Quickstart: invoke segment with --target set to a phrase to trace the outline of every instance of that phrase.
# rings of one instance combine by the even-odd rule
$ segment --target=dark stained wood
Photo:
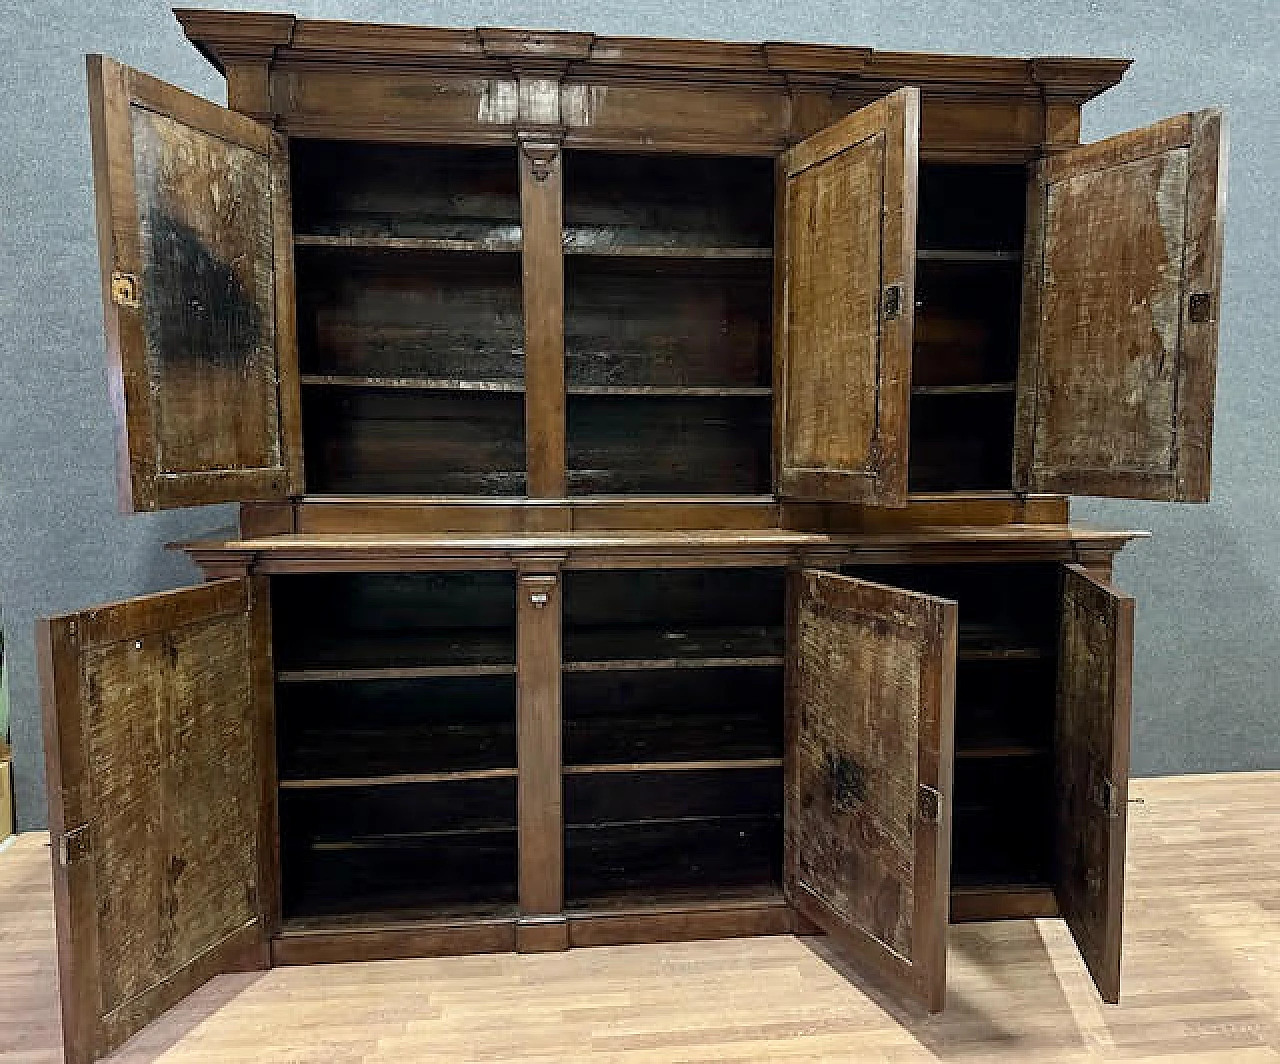
[[[561,778],[561,614],[562,588],[556,560],[526,562],[518,577],[519,745],[520,787],[520,905],[522,916],[544,916],[561,913],[563,905],[562,789]]]
[[[902,89],[815,135],[790,150],[779,162],[781,232],[775,277],[778,305],[775,327],[775,436],[778,448],[777,489],[782,497],[901,506],[906,502],[910,372],[915,283],[916,188],[920,98],[917,89]]]
[[[941,1010],[945,994],[946,931],[949,891],[957,606],[955,602],[811,570],[792,572],[789,586],[790,648],[788,667],[785,888],[791,905],[828,932],[866,969],[933,1011]],[[930,793],[936,801],[936,814],[928,813]]]
[[[1225,129],[1220,111],[1182,115],[1140,130],[1056,153],[1038,166],[1029,201],[1014,474],[1017,488],[1176,501],[1207,501],[1220,289],[1222,211],[1225,204]]]
[[[1131,716],[1134,600],[1092,577],[1080,566],[1068,566],[1064,575],[1055,743],[1056,892],[1058,904],[1104,1001],[1119,1000],[1122,920]]]
[[[683,909],[676,903],[634,907],[631,911],[616,908],[571,911],[569,915],[569,945],[576,946],[615,945],[633,943],[676,941],[797,933],[801,931],[801,920],[779,895],[775,894],[753,902],[747,897],[737,904],[725,899],[711,900],[700,906],[688,904]]]
[[[950,921],[954,923],[1008,919],[1052,918],[1060,915],[1053,889],[1044,886],[1012,887],[952,887],[950,902]]]
[[[520,148],[520,193],[524,239],[523,272],[527,398],[526,402],[527,494],[532,497],[563,497],[566,493],[565,361],[564,268],[561,242],[563,197],[562,157],[558,143],[551,140],[524,139]]]
[[[465,921],[452,923],[427,921],[388,926],[331,930],[287,931],[271,941],[271,960],[273,965],[296,965],[394,959],[447,955],[510,952],[516,948],[516,928],[514,918]]]
[[[105,1055],[214,974],[266,961],[266,941],[277,914],[272,803],[270,651],[262,581],[231,580],[129,601],[45,621],[39,627],[58,926],[68,1060],[78,1064]]]
[[[124,510],[147,510],[211,502],[282,498],[301,491],[292,305],[291,242],[280,228],[288,219],[287,174],[283,143],[264,126],[100,56],[88,59],[97,212],[111,399],[117,420],[119,498]]]

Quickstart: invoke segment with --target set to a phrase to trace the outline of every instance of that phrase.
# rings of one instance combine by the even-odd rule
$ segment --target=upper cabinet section
[[[283,141],[257,123],[98,55],[88,59],[90,109],[110,391],[116,417],[118,480],[122,509],[139,510],[247,499],[275,499],[299,492],[296,382],[292,379],[293,301],[287,166]]]
[[[1014,481],[1019,489],[1189,502],[1207,502],[1216,368],[1226,157],[1225,123],[1219,110],[1184,115],[1048,158],[1036,170],[1029,196]]]

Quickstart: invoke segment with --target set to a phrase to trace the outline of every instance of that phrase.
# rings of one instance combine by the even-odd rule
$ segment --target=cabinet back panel
[[[1051,882],[1054,827],[1053,816],[1053,773],[1048,755],[1036,758],[1018,758],[997,764],[981,761],[958,761],[954,786],[953,845],[952,883],[961,886],[1046,883]]]
[[[514,148],[474,148],[317,141],[294,138],[291,143],[292,193],[296,233],[355,236],[388,236],[478,239],[496,236],[519,240],[520,218],[517,157]]]
[[[315,493],[522,496],[526,490],[525,422],[522,395],[396,391],[372,388],[311,388],[303,407],[305,474],[308,490]]]
[[[918,395],[912,398],[908,470],[908,482],[911,492],[930,492],[1010,490],[1012,483],[1012,457],[1015,399],[1012,392],[997,394],[959,395]]]
[[[566,633],[575,628],[627,625],[683,628],[705,626],[760,625],[781,626],[783,618],[784,572],[783,568],[751,568],[606,570],[571,570],[565,573],[564,618]]]
[[[1028,175],[1026,168],[1020,165],[994,165],[923,163],[919,172],[917,246],[924,249],[1008,250],[1018,252],[1022,250]]]
[[[283,574],[272,578],[275,659],[278,670],[323,667],[422,665],[482,662],[515,664],[515,578],[504,572]]]
[[[721,246],[771,247],[773,226],[773,160],[761,158],[571,151],[565,153],[564,169],[566,241],[569,247],[595,247],[619,244],[641,244],[674,247]]]
[[[771,370],[771,268],[768,262],[721,262],[697,260],[676,263],[660,260],[571,259],[567,261],[565,315],[566,382],[569,387],[610,385],[768,387]]]
[[[1017,368],[1021,286],[1020,263],[923,262],[917,265],[917,305],[914,336],[912,386],[969,385],[1015,382]]]
[[[280,812],[284,919],[348,918],[361,912],[384,914],[477,907],[504,908],[516,901],[516,784],[512,779],[282,793]]]
[[[714,494],[760,495],[770,492],[771,414],[768,398],[679,398],[570,396],[567,415],[569,495],[634,494],[665,495]]]
[[[354,778],[516,767],[516,691],[514,675],[279,684],[276,695],[279,771],[281,779]]]
[[[726,760],[782,757],[782,668],[687,669],[570,673],[564,677],[564,760],[567,765]]]
[[[400,378],[524,381],[524,330],[519,256],[458,253],[439,254],[400,250],[362,251],[331,248],[300,248],[297,255],[297,294],[300,362],[302,373]]]
[[[566,899],[571,903],[625,894],[747,887],[775,887],[780,882],[782,841],[782,769],[756,769],[570,777],[565,780],[565,855]]]

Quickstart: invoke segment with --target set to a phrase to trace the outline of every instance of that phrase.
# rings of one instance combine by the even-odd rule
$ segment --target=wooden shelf
[[[508,675],[515,673],[515,634],[513,629],[459,629],[396,637],[389,634],[375,637],[367,633],[308,639],[303,645],[278,649],[277,681],[284,683]]]
[[[569,629],[564,634],[564,671],[571,672],[684,668],[770,667],[784,664],[782,629],[756,626],[742,627],[715,627],[666,630],[656,628],[612,627]]]
[[[300,374],[301,384],[315,386],[422,391],[461,391],[475,393],[524,394],[525,388],[523,381],[507,380],[469,380],[438,378],[391,377],[346,375]]]
[[[971,264],[1018,263],[1023,259],[1021,251],[1003,250],[935,249],[918,249],[916,255],[917,261]]]
[[[961,396],[1014,394],[1016,384],[1012,381],[1002,381],[976,384],[932,385],[917,385],[912,387],[911,392],[912,397],[925,396]]]
[[[955,758],[966,760],[1025,758],[1047,756],[1050,752],[1048,745],[1022,742],[1014,740],[1002,741],[992,740],[962,746],[958,744],[955,750]]]
[[[773,712],[714,710],[708,711],[678,708],[642,716],[611,714],[585,716],[566,715],[564,730],[564,760],[573,772],[619,772],[655,770],[694,770],[702,768],[767,767],[781,757],[782,736],[780,708]]]
[[[315,234],[296,234],[294,238],[295,247],[302,248],[423,252],[452,252],[498,254],[519,254],[522,249],[522,241],[505,236],[466,239],[450,238],[384,236],[354,236]]]
[[[725,261],[768,261],[773,259],[773,248],[741,246],[687,246],[632,244],[589,244],[577,239],[570,233],[565,236],[564,255],[575,257],[594,257],[622,259],[702,260]]]
[[[729,759],[697,761],[664,761],[617,763],[566,764],[563,769],[563,775],[638,774],[656,772],[685,772],[765,769],[782,768],[783,762],[781,757]]]
[[[350,718],[335,720],[333,712],[322,714],[314,723],[301,704],[285,718],[280,729],[280,775],[283,781],[368,777],[385,778],[416,774],[449,778],[458,773],[514,770],[516,762],[516,726],[514,697],[508,711],[491,712],[481,719],[462,719],[438,710],[427,716],[432,707],[423,705],[424,720],[399,718],[393,726],[377,713],[353,711]]]
[[[1033,643],[1015,630],[993,625],[961,623],[958,642],[958,661],[988,661],[1037,660],[1047,656],[1043,647]]]
[[[578,385],[568,384],[565,392],[570,396],[622,396],[672,398],[688,397],[693,398],[767,398],[773,394],[772,388],[765,386],[662,386],[640,385]]]
[[[311,790],[389,786],[412,784],[430,784],[463,781],[514,778],[519,774],[515,767],[499,768],[396,774],[373,776],[281,779],[278,786],[282,790]]]

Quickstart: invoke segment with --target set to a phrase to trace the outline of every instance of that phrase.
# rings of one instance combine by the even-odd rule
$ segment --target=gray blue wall
[[[290,10],[302,17],[475,26],[536,26],[613,34],[841,43],[893,49],[1012,55],[1078,54],[1133,57],[1137,61],[1122,84],[1085,110],[1085,137],[1096,138],[1185,110],[1221,103],[1229,110],[1232,144],[1213,504],[1204,507],[1080,501],[1075,516],[1107,525],[1152,529],[1155,539],[1132,546],[1118,567],[1118,583],[1139,597],[1133,762],[1136,774],[1280,767],[1280,533],[1273,493],[1280,473],[1280,362],[1277,356],[1280,131],[1274,79],[1280,68],[1280,21],[1275,0],[1238,0],[1226,6],[1186,0],[1040,0],[1033,4],[964,0],[734,0],[567,0],[404,2],[365,0],[259,3],[225,1],[227,8]],[[197,575],[184,559],[162,549],[167,541],[228,526],[235,516],[229,507],[125,518],[115,511],[111,426],[105,388],[82,53],[101,51],[188,89],[224,100],[222,81],[186,42],[165,4],[155,0],[0,0],[0,130],[0,361],[0,594],[12,667],[12,719],[19,823],[29,829],[44,823],[42,757],[32,632],[33,618],[193,581]]]

